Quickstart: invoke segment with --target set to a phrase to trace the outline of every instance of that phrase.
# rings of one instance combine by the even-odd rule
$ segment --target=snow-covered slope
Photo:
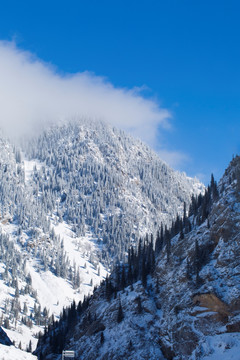
[[[37,218],[40,214],[39,205],[32,195],[32,184],[31,180],[34,169],[38,169],[43,165],[36,161],[16,162],[14,151],[10,143],[2,139],[1,146],[1,162],[0,166],[1,186],[1,195],[0,244],[1,248],[0,263],[0,322],[15,345],[25,350],[31,340],[31,348],[35,348],[39,331],[43,331],[44,326],[52,322],[52,314],[57,319],[63,307],[71,304],[73,300],[78,302],[93,291],[94,286],[97,286],[107,273],[105,268],[95,257],[95,246],[90,236],[78,238],[64,221],[60,224],[56,224],[55,215],[47,217],[47,213],[43,213]],[[61,264],[60,256],[64,256],[66,268],[67,274],[56,273],[57,266]],[[47,255],[48,259],[44,260]],[[71,278],[67,275],[71,274]]]
[[[14,146],[1,135],[0,142],[0,322],[13,342],[24,350],[30,346],[34,349],[36,345],[39,331],[43,332],[44,327],[53,324],[64,307],[69,306],[74,299],[77,303],[82,301],[106,276],[114,261],[124,261],[129,245],[137,243],[139,236],[156,231],[160,223],[169,224],[177,213],[183,213],[183,203],[189,204],[192,194],[197,194],[203,190],[203,185],[181,173],[175,172],[159,159],[157,155],[139,141],[133,139],[122,132],[100,123],[82,121],[48,129],[36,138],[25,141],[21,148]]]
[[[177,213],[182,214],[184,201],[189,206],[192,194],[197,195],[205,188],[195,179],[188,178],[185,174],[174,171],[161,161],[157,155],[145,145],[120,131],[100,122],[83,121],[59,126],[50,129],[35,139],[24,143],[27,156],[31,159],[36,158],[45,165],[42,170],[34,172],[34,182],[35,192],[45,192],[48,201],[41,197],[49,211],[56,213],[58,221],[66,221],[78,236],[84,236],[88,233],[92,235],[101,251],[100,257],[109,265],[114,257],[123,260],[129,247],[139,237],[151,232],[155,233],[160,223],[170,225]]]
[[[16,348],[17,347],[11,346],[5,346],[1,344],[0,345],[0,359],[3,360],[37,360],[37,357],[29,353]]]
[[[240,156],[233,159],[217,187],[213,179],[204,196],[193,200],[191,207],[191,216],[175,223],[172,231],[175,235],[177,226],[182,230],[169,241],[168,232],[165,234],[163,248],[159,247],[157,260],[154,261],[151,242],[138,249],[138,255],[131,254],[129,264],[116,269],[110,278],[95,291],[91,299],[76,310],[78,321],[71,322],[71,313],[56,326],[52,327],[41,340],[36,353],[42,353],[43,359],[50,359],[54,352],[58,354],[59,346],[53,347],[54,338],[62,334],[64,341],[64,348],[74,350],[79,358],[100,360],[131,359],[172,359],[177,360],[194,359],[238,359],[240,347],[240,235]],[[138,280],[130,285],[135,276]],[[71,324],[66,332],[66,323]],[[149,265],[148,278],[145,277]],[[60,355],[56,355],[56,359],[60,359]]]
[[[1,138],[0,145],[0,176],[1,180],[0,189],[0,245],[1,249],[0,262],[0,322],[15,345],[25,350],[31,341],[32,351],[35,348],[39,331],[43,331],[44,327],[53,321],[52,315],[57,319],[64,306],[68,306],[74,300],[78,302],[93,291],[94,286],[97,286],[107,273],[105,268],[96,257],[95,243],[89,235],[79,238],[72,231],[66,222],[56,223],[55,214],[49,214],[43,207],[39,199],[35,198],[33,193],[32,178],[34,170],[39,170],[43,164],[36,161],[22,161],[20,152],[16,150],[6,139]]]

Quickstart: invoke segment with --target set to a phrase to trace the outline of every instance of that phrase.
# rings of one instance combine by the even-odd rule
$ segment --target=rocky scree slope
[[[233,159],[217,187],[213,179],[204,196],[193,199],[190,209],[189,217],[182,220],[181,231],[166,243],[167,236],[159,248],[156,260],[151,261],[151,267],[145,280],[143,273],[144,266],[139,267],[141,274],[136,276],[138,281],[131,280],[129,263],[119,268],[95,291],[92,297],[76,307],[75,320],[72,324],[70,313],[74,313],[75,305],[66,311],[59,324],[49,329],[40,340],[36,352],[40,359],[60,359],[59,350],[56,339],[61,333],[63,348],[74,350],[79,357],[87,360],[94,359],[185,359],[213,359],[217,357],[223,359],[238,358],[240,347],[240,221],[240,156]],[[147,254],[152,254],[152,244],[148,241],[136,256],[139,264],[146,263]]]

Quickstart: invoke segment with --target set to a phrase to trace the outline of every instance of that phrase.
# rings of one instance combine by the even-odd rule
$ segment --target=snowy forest
[[[130,137],[123,132],[101,122],[89,122],[82,120],[44,129],[38,136],[32,136],[17,142],[6,138],[2,133],[0,141],[0,206],[1,228],[0,240],[1,250],[1,276],[0,280],[4,290],[0,299],[3,310],[0,319],[2,325],[11,331],[22,332],[22,327],[31,329],[27,343],[18,336],[14,341],[21,348],[32,349],[36,344],[39,331],[46,326],[52,326],[58,317],[63,306],[69,306],[72,301],[83,301],[114,267],[127,262],[129,249],[138,249],[139,238],[145,238],[147,233],[153,234],[152,248],[158,245],[158,233],[162,224],[166,232],[171,227],[173,218],[177,218],[180,226],[192,199],[204,192],[204,186],[195,179],[188,178],[184,173],[175,172],[160,160],[158,156],[143,143]],[[49,280],[54,288],[42,289]],[[62,286],[63,294],[58,294]]]
[[[161,223],[155,239],[152,234],[139,239],[138,246],[129,248],[126,262],[115,265],[111,275],[106,277],[99,287],[94,289],[94,295],[86,297],[77,304],[73,302],[69,307],[63,309],[59,319],[46,327],[44,333],[40,333],[36,353],[39,360],[48,359],[48,354],[61,354],[64,349],[72,346],[77,341],[81,356],[86,355],[84,346],[88,346],[87,341],[95,343],[106,355],[106,349],[103,349],[107,329],[103,322],[109,321],[104,314],[98,304],[110,304],[115,300],[115,309],[110,311],[111,321],[116,324],[122,323],[124,319],[130,317],[128,305],[124,310],[120,298],[127,297],[133,292],[135,297],[135,315],[140,318],[147,311],[144,304],[146,295],[157,303],[161,293],[161,279],[156,274],[159,258],[166,266],[172,266],[174,256],[172,249],[176,244],[176,238],[183,242],[185,237],[204,223],[210,228],[208,217],[219,198],[219,190],[212,174],[210,185],[205,190],[205,194],[193,195],[188,211],[184,203],[184,212],[182,218],[178,215],[169,228]],[[193,284],[196,292],[200,288],[203,282],[199,274],[204,265],[208,264],[214,248],[214,243],[201,244],[196,240],[191,258],[187,258],[184,269],[188,282]],[[134,351],[133,339],[128,338],[124,356],[129,356]],[[107,354],[107,358],[118,358],[118,348],[112,355]],[[137,283],[142,285],[141,294],[136,294]],[[134,359],[141,358],[140,354],[136,353]],[[79,339],[83,341],[85,345],[79,345]],[[181,310],[176,305],[175,313]],[[100,356],[101,350],[96,353]],[[153,353],[151,358],[156,359]],[[160,310],[162,305],[157,305]]]

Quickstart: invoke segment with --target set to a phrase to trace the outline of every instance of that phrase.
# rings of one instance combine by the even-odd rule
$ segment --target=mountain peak
[[[182,217],[186,206],[191,202],[191,197],[200,193],[204,187],[196,181],[171,169],[156,154],[140,141],[134,139],[123,132],[101,122],[80,121],[67,123],[48,128],[28,139],[24,139],[21,146],[14,145],[2,136],[0,144],[0,228],[1,270],[0,287],[2,295],[0,304],[4,310],[2,322],[9,336],[24,348],[33,348],[37,341],[35,334],[46,326],[54,324],[63,307],[70,306],[73,300],[78,303],[98,286],[115,264],[126,263],[129,247],[138,248],[138,239],[152,233],[156,234],[161,224],[169,226],[175,216]]]

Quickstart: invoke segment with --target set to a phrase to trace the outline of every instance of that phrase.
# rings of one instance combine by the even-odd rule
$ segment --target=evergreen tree
[[[139,295],[136,300],[137,302],[137,313],[140,314],[142,313],[142,305],[141,298]]]
[[[200,254],[198,241],[196,239],[195,244],[195,249],[194,260],[194,264],[196,276],[196,285],[199,285],[200,279],[199,275],[200,267]]]
[[[123,290],[125,288],[126,284],[125,269],[124,265],[122,266],[121,277],[121,289]]]
[[[211,178],[210,187],[213,198],[213,200],[214,200],[218,199],[219,195],[219,194],[216,181],[215,180],[213,174],[211,174]]]
[[[166,247],[167,257],[167,262],[169,262],[171,253],[171,238],[169,230],[166,229],[165,234]]]
[[[120,299],[119,298],[119,303],[117,317],[117,322],[120,323],[123,319],[124,318],[123,311]]]
[[[33,353],[32,352],[32,343],[30,339],[29,344],[27,348],[27,352]]]
[[[142,262],[141,274],[141,278],[143,286],[146,288],[147,282],[147,271],[145,263],[145,261]]]
[[[160,292],[159,285],[159,280],[157,277],[156,282],[156,293],[158,294]]]
[[[102,346],[105,340],[104,334],[105,333],[101,332],[100,343]]]
[[[183,228],[182,230],[181,228],[180,235],[179,236],[182,241],[184,238]]]

